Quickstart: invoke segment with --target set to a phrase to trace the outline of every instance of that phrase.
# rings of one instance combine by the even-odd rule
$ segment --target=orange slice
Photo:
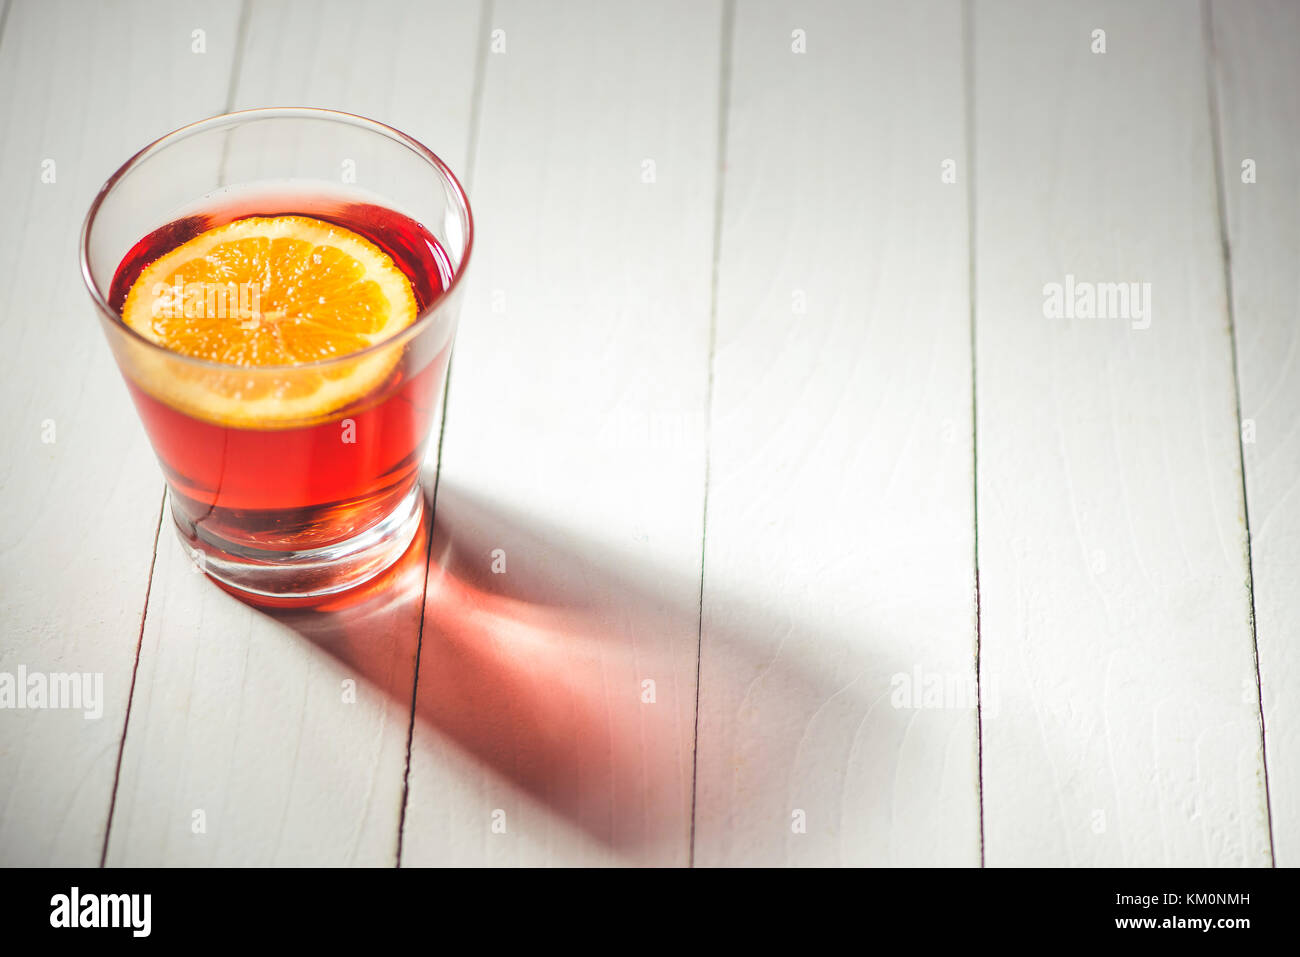
[[[122,310],[123,321],[142,336],[172,352],[233,367],[228,370],[172,361],[145,362],[139,382],[146,390],[186,412],[211,421],[254,428],[276,428],[318,420],[362,397],[382,383],[399,357],[396,350],[381,350],[353,360],[312,367],[313,363],[343,358],[387,339],[416,321],[417,307],[410,281],[384,252],[364,238],[344,228],[304,216],[246,218],[204,232],[152,262],[131,286]]]

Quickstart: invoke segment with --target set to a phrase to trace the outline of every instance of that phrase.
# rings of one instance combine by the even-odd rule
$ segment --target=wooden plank
[[[108,856],[109,864],[335,864],[392,865],[396,858],[427,541],[423,536],[394,571],[361,599],[311,613],[265,614],[236,601],[194,573],[167,520],[159,550]],[[321,106],[374,116],[422,139],[458,170],[465,166],[480,22],[477,4],[367,3],[362,17],[356,4],[292,2],[250,6],[234,101],[235,109],[274,103]],[[345,682],[355,684],[355,703],[348,703]],[[206,830],[194,832],[200,810]]]
[[[695,862],[702,865],[979,864],[979,817],[974,665],[975,648],[973,478],[961,12],[956,2],[920,4],[739,4],[735,28],[720,259],[703,608]],[[943,163],[954,159],[956,182],[943,182]]]
[[[709,293],[716,159],[720,4],[504,3],[493,7],[481,126],[473,183],[479,233],[450,386],[419,675],[402,864],[684,864],[688,862],[708,357]]]
[[[1300,112],[1295,93],[1300,87],[1300,8],[1285,2],[1213,4],[1213,28],[1224,203],[1229,244],[1252,564],[1253,598],[1267,742],[1268,776],[1274,849],[1278,866],[1300,865],[1300,706],[1292,692],[1300,680],[1300,448],[1294,413],[1300,405],[1300,327],[1294,318],[1300,294],[1296,265],[1300,258]]]
[[[1252,650],[1248,571],[1224,271],[1220,253],[1201,15],[1197,4],[1023,3],[978,4],[974,17],[977,447],[982,683],[1000,690],[1000,716],[982,722],[986,862],[991,865],[1267,865],[1269,846]],[[1089,319],[1083,284],[1140,283],[1126,310],[1118,299]],[[1075,280],[1076,318],[1050,317],[1050,284],[1065,285]],[[1105,30],[1106,53],[1092,53],[1095,29]]]
[[[0,47],[0,207],[6,211],[0,238],[0,322],[6,346],[0,361],[0,395],[10,413],[0,421],[0,442],[8,450],[0,464],[0,617],[0,672],[94,673],[102,679],[102,717],[88,721],[80,711],[6,711],[0,721],[0,862],[9,865],[96,865],[100,860],[159,516],[162,480],[98,325],[77,269],[77,243],[83,217],[102,182],[139,146],[192,118],[220,111],[227,94],[238,8],[201,3],[88,5],[74,2],[18,3],[8,9]],[[192,53],[192,30],[205,30],[206,53]]]
[[[427,539],[422,532],[402,562],[357,600],[310,612],[262,613],[227,596],[196,572],[176,536],[165,526],[159,549],[107,859],[111,866],[393,865],[395,856],[420,600],[423,590]]]

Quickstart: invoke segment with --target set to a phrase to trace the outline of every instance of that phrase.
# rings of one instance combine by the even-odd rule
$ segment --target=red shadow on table
[[[444,833],[468,822],[447,820],[443,807],[422,793],[457,773],[454,763],[483,765],[611,850],[651,863],[685,863],[690,855],[699,578],[653,568],[520,514],[497,508],[444,481],[439,488],[431,545],[424,530],[396,566],[374,583],[312,610],[264,609],[266,613],[305,636],[400,702],[410,702],[417,638],[421,634],[410,783],[403,840],[409,851],[412,829],[428,827],[418,846],[457,841]],[[809,720],[835,700],[834,713],[859,728],[873,711],[891,725],[902,717],[881,715],[881,687],[868,688],[842,670],[820,683],[786,656],[748,652],[744,634],[714,634],[719,652],[739,659],[723,663],[738,712],[719,721],[757,720],[759,711],[774,728]],[[780,734],[730,758],[740,776],[798,764],[798,737]],[[539,822],[537,810],[520,805],[513,789],[487,782],[480,824],[488,836],[493,809],[503,808],[514,834]],[[764,614],[729,602],[717,620],[755,623]],[[450,848],[445,854],[421,854],[418,863],[447,862],[460,856]],[[839,803],[840,795],[809,795],[802,804]],[[854,740],[831,748],[848,762]],[[565,836],[532,831],[541,845]],[[790,828],[774,819],[775,838]],[[748,790],[738,776],[728,790]],[[426,583],[425,550],[431,555]]]

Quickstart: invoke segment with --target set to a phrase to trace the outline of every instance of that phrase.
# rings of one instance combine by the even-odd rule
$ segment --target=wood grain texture
[[[854,864],[979,864],[979,817],[975,693],[974,521],[961,12],[956,2],[917,4],[739,4],[735,26],[718,292],[702,640],[695,861],[701,865]],[[954,160],[955,182],[943,182],[944,160]]]
[[[167,518],[158,554],[109,849],[109,864],[298,865],[393,865],[396,856],[427,545],[424,533],[397,567],[363,593],[311,613],[260,612],[238,602],[195,573]],[[480,21],[477,4],[393,2],[357,5],[260,2],[249,8],[233,106],[293,105],[320,106],[372,116],[420,138],[458,170],[465,164]],[[204,811],[205,831],[195,833],[195,811]],[[355,704],[344,700],[348,680],[356,686]]]
[[[140,145],[197,116],[219,112],[227,95],[238,7],[190,2],[94,4],[16,0],[7,13],[0,51],[0,206],[5,212],[0,238],[0,327],[6,344],[0,359],[0,395],[8,412],[0,422],[0,610],[0,671],[99,672],[103,681],[102,718],[87,721],[79,711],[5,711],[0,719],[0,864],[95,865],[100,860],[158,521],[162,482],[78,273],[78,237],[84,215],[101,183]],[[191,52],[193,29],[206,30],[206,54]]]
[[[472,172],[478,239],[452,371],[420,664],[402,864],[684,864],[688,862],[710,292],[721,13],[717,3],[496,3],[490,26],[478,154]]]
[[[979,4],[975,9],[976,340],[982,684],[999,689],[1000,715],[982,722],[986,860],[989,865],[1268,865],[1269,842],[1250,623],[1247,558],[1228,319],[1217,221],[1213,154],[1200,9],[1194,3],[1134,5],[1116,2],[1081,8],[1065,3]],[[1089,283],[1150,283],[1150,311],[1142,318],[1048,318],[1045,286],[1071,277]],[[1105,29],[1106,53],[1091,53],[1094,29]]]
[[[1252,559],[1254,607],[1266,731],[1274,847],[1278,866],[1300,865],[1300,707],[1292,690],[1300,683],[1300,450],[1296,413],[1300,406],[1300,328],[1296,316],[1300,290],[1300,128],[1300,7],[1285,2],[1214,3],[1213,30],[1225,208],[1229,245]],[[1245,162],[1255,162],[1255,183],[1243,181]]]

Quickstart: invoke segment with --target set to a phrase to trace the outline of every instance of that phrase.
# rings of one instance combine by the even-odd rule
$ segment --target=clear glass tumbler
[[[460,293],[473,242],[473,222],[465,192],[446,164],[416,140],[379,122],[334,111],[277,107],[222,115],[179,129],[142,149],[109,178],[89,209],[81,239],[81,267],[100,322],[165,474],[174,525],[192,557],[208,575],[234,591],[276,599],[308,599],[344,591],[380,574],[403,554],[423,520],[420,466],[438,414],[457,322]],[[307,304],[294,304],[292,282],[264,290],[251,283],[198,282],[194,269],[153,285],[153,325],[143,333],[123,320],[124,304],[138,277],[164,254],[212,229],[249,217],[293,217],[342,227],[377,247],[405,274],[414,295],[415,320],[388,337],[352,352],[303,352],[304,329],[316,329]],[[225,355],[185,354],[164,346],[155,331],[192,314],[201,322],[237,324],[272,342],[284,334],[288,360],[263,365]],[[332,247],[307,245],[311,262],[359,267]]]

